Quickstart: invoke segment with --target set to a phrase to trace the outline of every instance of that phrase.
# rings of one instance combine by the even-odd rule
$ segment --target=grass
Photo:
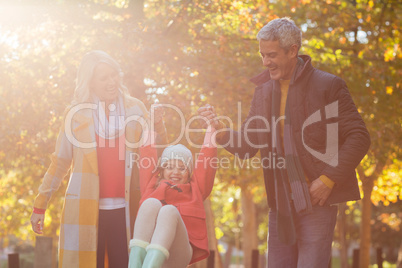
[[[332,257],[331,268],[342,268],[341,265],[339,257]],[[390,263],[386,261],[384,261],[383,264],[383,268],[396,268],[396,264]],[[372,264],[368,267],[371,268],[378,268],[378,265],[376,264]],[[348,261],[350,268],[352,265],[352,258],[349,258]]]

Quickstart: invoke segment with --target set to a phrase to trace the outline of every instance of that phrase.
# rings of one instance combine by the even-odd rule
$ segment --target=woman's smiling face
[[[102,101],[113,101],[117,98],[119,91],[119,80],[120,78],[118,72],[109,65],[105,63],[101,63],[95,68],[93,76],[90,83],[90,88],[93,93]]]

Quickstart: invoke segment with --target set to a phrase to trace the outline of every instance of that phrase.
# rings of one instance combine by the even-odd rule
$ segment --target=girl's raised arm
[[[217,156],[217,147],[215,137],[216,137],[216,133],[215,129],[210,125],[207,129],[204,139],[204,143],[195,163],[194,174],[194,178],[197,182],[204,199],[208,197],[213,187],[216,171],[219,165],[219,162]]]

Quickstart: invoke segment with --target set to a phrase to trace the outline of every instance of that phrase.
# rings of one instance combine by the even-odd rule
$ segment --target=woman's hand
[[[31,220],[32,229],[35,233],[39,234],[43,234],[43,229],[45,214],[32,213],[30,222]]]
[[[216,138],[216,132],[215,128],[211,125],[209,125],[207,129],[205,134],[203,146],[206,147],[215,148],[217,147]]]

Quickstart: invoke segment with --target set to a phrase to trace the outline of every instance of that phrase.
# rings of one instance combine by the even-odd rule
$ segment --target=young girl
[[[183,268],[192,263],[202,260],[209,255],[206,223],[205,219],[206,215],[203,202],[209,195],[213,186],[216,169],[210,161],[218,155],[213,134],[215,130],[209,127],[206,133],[203,145],[193,171],[192,155],[190,150],[180,144],[167,147],[163,152],[157,168],[157,151],[153,147],[155,135],[148,134],[148,139],[140,149],[140,186],[142,195],[141,204],[135,223],[133,238],[130,242],[130,248],[129,267],[168,267]]]

